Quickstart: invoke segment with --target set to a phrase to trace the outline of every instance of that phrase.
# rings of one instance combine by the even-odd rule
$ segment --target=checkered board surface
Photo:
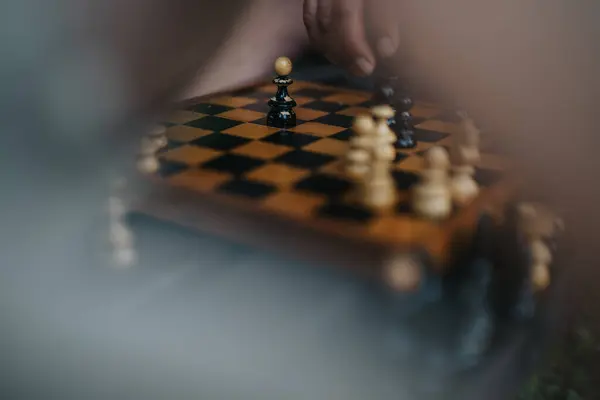
[[[296,102],[297,126],[286,131],[266,126],[267,101],[277,90],[271,83],[230,94],[200,100],[173,113],[166,122],[169,145],[160,152],[161,168],[156,178],[161,185],[183,188],[204,195],[224,199],[223,206],[244,207],[268,217],[279,217],[297,224],[395,247],[420,246],[439,253],[445,251],[442,243],[449,243],[454,227],[460,226],[465,210],[457,210],[449,221],[435,223],[420,219],[411,210],[409,195],[411,186],[418,182],[424,151],[435,145],[448,146],[453,132],[457,129],[458,118],[455,113],[430,104],[416,102],[412,110],[416,128],[417,149],[398,151],[393,168],[393,175],[400,194],[398,204],[390,212],[379,214],[346,201],[354,186],[344,175],[341,161],[347,148],[354,116],[373,105],[370,93],[342,89],[309,82],[295,82],[289,89]],[[484,150],[481,163],[477,168],[476,178],[483,189],[482,196],[501,179],[505,164],[501,157]]]

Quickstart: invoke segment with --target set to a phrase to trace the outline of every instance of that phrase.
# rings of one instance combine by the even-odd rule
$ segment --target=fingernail
[[[374,65],[370,61],[363,57],[359,58],[355,61],[355,66],[356,68],[361,74],[366,75],[370,75],[374,69]]]
[[[396,47],[394,43],[390,37],[382,37],[378,42],[377,47],[379,54],[383,57],[388,57],[392,56],[395,52],[396,51]]]

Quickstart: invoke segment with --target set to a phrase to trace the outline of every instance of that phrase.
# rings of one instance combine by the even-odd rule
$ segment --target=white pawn
[[[355,136],[351,139],[349,149],[345,158],[345,167],[347,175],[354,179],[361,179],[369,172],[370,164],[372,157],[373,148],[375,145],[374,135],[375,131],[375,124],[372,118],[368,115],[360,115],[355,118],[353,125]]]
[[[168,145],[168,140],[166,134],[166,128],[163,126],[157,125],[149,132],[148,136],[154,144],[156,151]]]
[[[113,255],[113,262],[117,267],[124,268],[128,268],[134,266],[138,261],[138,255],[136,251],[133,247],[124,247],[120,248],[115,248]]]
[[[155,155],[143,155],[138,158],[137,167],[138,171],[144,174],[153,174],[157,172],[160,168],[160,163]]]
[[[530,244],[532,264],[531,267],[532,278],[532,283],[535,290],[539,291],[547,288],[550,283],[550,274],[549,267],[552,260],[552,255],[546,244],[540,240],[535,240]]]
[[[359,194],[363,204],[369,208],[380,210],[388,209],[395,204],[397,198],[395,184],[393,177],[390,170],[391,165],[391,161],[387,156],[387,152],[385,148],[376,148],[374,152],[373,162],[368,174],[363,180],[360,185],[361,194]]]
[[[395,117],[395,111],[391,106],[387,105],[380,105],[372,107],[371,112],[376,121],[377,136],[387,143],[391,145],[397,141],[397,137],[388,124],[388,119]]]
[[[425,170],[422,171],[422,181],[413,188],[413,210],[419,215],[425,218],[436,220],[447,218],[451,214],[452,208],[452,203],[451,194],[448,185],[448,169],[450,164],[448,152],[443,147],[433,147],[425,154]]]
[[[479,194],[479,187],[474,178],[475,168],[470,165],[460,165],[453,167],[453,175],[450,181],[450,190],[453,202],[459,206],[463,206],[467,204]]]
[[[479,187],[474,178],[475,172],[475,165],[480,161],[479,142],[480,134],[472,119],[462,114],[461,127],[454,138],[451,151],[451,156],[453,163],[453,176],[450,183],[450,189],[454,203],[460,206],[464,206],[476,197],[479,193]]]

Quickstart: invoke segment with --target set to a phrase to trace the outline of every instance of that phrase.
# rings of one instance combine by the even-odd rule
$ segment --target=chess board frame
[[[438,223],[426,221],[419,225],[419,234],[411,238],[412,232],[400,232],[391,225],[386,233],[386,226],[382,226],[378,235],[365,235],[364,227],[340,224],[326,220],[313,220],[307,224],[286,214],[260,209],[246,199],[242,199],[215,192],[208,188],[201,190],[191,190],[183,185],[166,185],[159,176],[142,177],[139,188],[133,191],[131,198],[132,210],[197,230],[218,235],[231,240],[269,250],[274,250],[294,257],[311,261],[320,261],[357,270],[369,276],[378,277],[383,273],[382,268],[390,256],[403,253],[422,252],[429,254],[431,261],[428,267],[434,274],[444,272],[453,262],[454,249],[469,244],[479,217],[484,211],[501,209],[510,199],[514,190],[514,185],[506,180],[496,182],[483,190],[479,197],[466,207],[457,210],[452,218]],[[346,108],[351,109],[354,115],[360,111],[365,111],[370,99],[365,101],[368,92],[303,81],[293,83],[290,93],[298,103],[298,127],[317,118],[306,114],[304,106],[317,100],[302,95],[314,90],[323,90],[333,92],[329,100],[337,98],[346,102]],[[266,113],[266,100],[275,93],[276,88],[272,84],[264,82],[232,93],[221,93],[188,100],[178,105],[177,110],[189,110],[180,113],[173,123],[185,124],[197,117],[187,113],[199,104],[229,102],[230,108],[237,110],[238,104],[230,98],[243,98],[244,93],[263,93],[264,104],[255,109]],[[415,113],[417,127],[420,121],[427,123],[427,112],[439,106],[420,101],[415,107],[422,107]],[[422,152],[432,144],[427,142],[425,147],[420,146],[408,152],[415,154]],[[418,241],[427,236],[427,243]],[[447,140],[440,145],[449,145]],[[252,120],[257,114],[246,119]],[[437,129],[447,129],[443,125]],[[391,231],[397,231],[395,236]]]

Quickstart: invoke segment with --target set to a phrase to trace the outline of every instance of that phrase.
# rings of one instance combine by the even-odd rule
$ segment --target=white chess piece
[[[152,129],[148,135],[155,147],[155,151],[156,151],[168,145],[168,140],[166,134],[166,127],[158,125]]]
[[[380,105],[372,107],[371,112],[376,121],[376,128],[377,136],[381,138],[386,142],[391,145],[397,141],[397,137],[388,124],[388,120],[394,117],[395,113],[394,109],[388,105]]]
[[[459,206],[464,206],[474,199],[479,193],[479,187],[474,178],[475,172],[475,165],[480,162],[479,141],[480,133],[473,121],[463,114],[460,128],[454,138],[451,151],[451,158],[454,165],[452,166],[453,175],[450,184],[450,189],[453,201]]]
[[[474,178],[475,168],[469,165],[453,166],[453,175],[450,181],[450,190],[452,198],[455,204],[462,206],[467,204],[479,194],[479,187]]]
[[[395,183],[390,171],[391,163],[385,151],[385,147],[381,153],[377,155],[377,150],[369,173],[361,183],[361,192],[362,203],[368,207],[374,209],[386,209],[392,206],[396,201],[396,192]]]
[[[153,174],[157,172],[160,168],[160,163],[158,159],[153,155],[144,155],[139,157],[137,163],[137,170],[143,174]]]
[[[448,168],[450,163],[448,154],[444,148],[440,147],[433,147],[426,153],[425,160],[425,168],[421,174],[422,181],[413,188],[413,210],[419,215],[426,218],[436,220],[447,218],[451,214],[452,208],[452,200],[450,191],[448,185]]]
[[[532,280],[532,284],[536,290],[542,290],[548,287],[550,283],[550,264],[552,261],[552,255],[546,244],[540,240],[535,240],[530,244],[532,264],[531,266]]]
[[[355,134],[350,141],[349,149],[345,157],[345,167],[347,175],[354,179],[360,179],[366,175],[369,171],[369,165],[372,158],[372,149],[375,144],[374,137],[375,124],[372,118],[368,115],[360,115],[355,118],[353,125],[353,130]]]

